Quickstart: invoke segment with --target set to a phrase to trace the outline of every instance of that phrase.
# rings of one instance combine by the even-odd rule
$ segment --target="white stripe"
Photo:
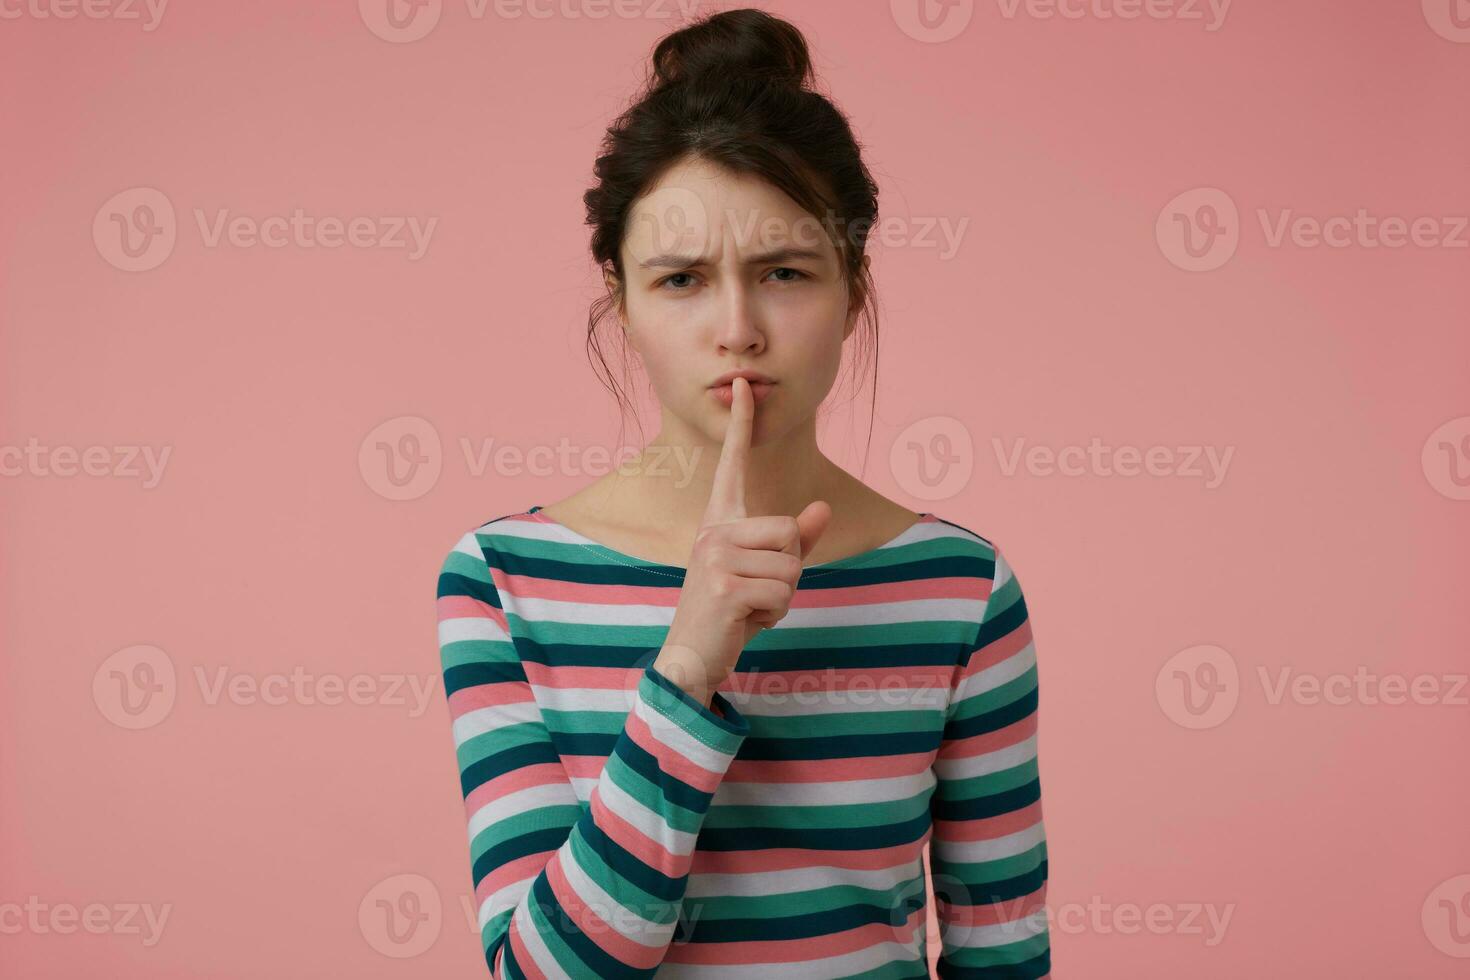
[[[791,609],[774,629],[852,627],[945,621],[975,624],[984,611],[985,600],[977,598],[923,598],[916,599]],[[573,623],[597,626],[640,627],[666,627],[671,625],[677,606],[610,602],[591,602],[532,596],[514,596],[516,616],[536,622]]]
[[[733,754],[719,752],[690,733],[642,698],[641,683],[655,683],[646,679],[640,681],[640,689],[635,699],[633,709],[649,728],[655,741],[664,747],[706,769],[716,773],[724,773],[734,758]],[[673,697],[669,692],[663,692],[666,696]],[[653,754],[657,754],[656,746]]]
[[[467,531],[459,538],[452,550],[454,552],[465,554],[484,561],[484,555],[477,536],[476,531]]]
[[[942,780],[960,780],[1007,770],[1034,759],[1037,754],[1037,735],[1034,734],[1016,744],[968,758],[936,758],[932,768]]]
[[[764,872],[737,874],[691,873],[686,890],[686,897],[704,899],[724,897],[760,897],[777,896],[809,891],[817,881],[824,888],[847,885],[876,890],[888,890],[917,880],[921,874],[920,857],[889,868],[869,870],[851,869],[814,865]]]
[[[1043,822],[1037,821],[1034,825],[1017,832],[988,840],[970,841],[952,841],[935,836],[931,838],[931,856],[943,864],[957,864],[978,863],[1011,857],[1027,852],[1042,842],[1045,838]]]
[[[869,804],[907,801],[927,791],[936,783],[932,771],[926,768],[922,772],[894,777],[824,782],[780,783],[776,782],[736,782],[725,778],[716,791],[711,806],[808,806],[828,808],[837,805],[853,803]]]
[[[534,702],[517,702],[473,709],[452,720],[452,730],[456,747],[461,746],[471,738],[518,724],[543,722],[540,709]]]
[[[566,688],[532,683],[531,687],[534,697],[546,710],[578,714],[603,712],[610,713],[627,714],[631,708],[635,691],[631,688],[590,688],[586,687]],[[642,669],[636,672],[641,675]]]
[[[730,675],[728,688],[718,689],[743,713],[755,717],[806,717],[810,715],[924,710],[938,712],[943,710],[948,694],[951,673],[935,673],[937,684],[917,688],[884,686],[884,676],[875,676],[870,669],[865,675],[873,682],[851,690],[823,691],[821,674],[805,671],[781,673],[738,673]],[[563,687],[531,683],[534,698],[547,710],[570,713],[599,712],[626,714],[631,708],[634,689],[613,688]],[[913,671],[895,669],[893,676],[906,681],[913,680]],[[817,682],[802,679],[813,676]]]
[[[992,594],[1010,581],[1014,573],[1004,555],[997,550],[994,557],[995,565]]]
[[[598,794],[604,806],[629,824],[642,835],[677,856],[686,856],[693,852],[697,839],[697,834],[679,830],[671,826],[660,813],[650,810],[616,783],[605,768],[598,790]]]
[[[776,628],[858,627],[872,625],[914,623],[941,621],[976,624],[984,609],[984,600],[977,598],[923,598],[816,607],[792,607]]]
[[[1029,642],[1022,648],[1000,662],[964,677],[956,688],[953,703],[957,705],[965,700],[995,689],[1019,677],[1036,664],[1035,642]]]
[[[820,672],[805,671],[731,674],[729,679],[730,689],[719,689],[742,712],[754,717],[802,717],[825,714],[912,711],[916,710],[942,712],[949,695],[953,668],[934,674],[936,684],[915,688],[897,686],[896,681],[911,682],[914,678],[913,668],[862,668],[848,674],[865,678],[860,686],[843,690],[824,690],[825,681]]]
[[[489,895],[481,904],[478,916],[478,927],[482,930],[490,920],[505,910],[514,908],[529,890],[537,875],[534,874],[521,880],[506,885]]]
[[[1003,946],[1029,939],[1047,932],[1048,925],[1045,908],[1023,918],[1012,922],[975,926],[964,926],[952,923],[944,929],[944,943],[946,947],[983,948]]]
[[[535,596],[516,596],[515,600],[517,615],[524,619],[537,622],[570,623],[600,626],[670,626],[676,606],[672,605],[629,604],[610,602],[589,602],[557,599]]]
[[[510,642],[510,638],[498,620],[485,616],[476,615],[445,618],[438,621],[438,638],[441,646],[451,643],[470,640]]]
[[[581,806],[569,787],[564,783],[547,783],[499,796],[474,811],[467,824],[471,841],[482,831],[501,821],[541,808],[557,806]]]

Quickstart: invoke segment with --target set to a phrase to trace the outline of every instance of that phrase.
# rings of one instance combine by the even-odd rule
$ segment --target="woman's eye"
[[[792,279],[779,280],[786,282],[794,282],[807,278],[807,274],[799,270],[788,267],[783,267],[773,270],[773,274],[776,272],[789,272],[794,274],[798,278]]]
[[[674,282],[675,280],[692,279],[692,275],[688,273],[675,273],[658,280],[655,284],[656,288],[669,288],[673,291],[687,291],[689,287]],[[788,267],[780,267],[772,271],[772,275],[779,273],[790,273],[795,278],[784,278],[776,281],[791,283],[810,278],[808,274],[800,270]]]
[[[666,284],[675,279],[682,278],[689,278],[691,274],[685,273],[677,273],[672,275],[665,277],[657,283],[657,286],[661,288]],[[682,289],[676,287],[674,291],[682,291]]]

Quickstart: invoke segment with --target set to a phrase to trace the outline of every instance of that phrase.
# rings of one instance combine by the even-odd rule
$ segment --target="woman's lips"
[[[748,381],[754,403],[759,404],[766,398],[774,387],[774,383]],[[733,403],[733,395],[732,384],[715,385],[709,389],[717,400],[727,407],[731,407]]]

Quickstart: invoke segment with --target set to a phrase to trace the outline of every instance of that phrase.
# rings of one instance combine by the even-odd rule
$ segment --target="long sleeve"
[[[468,825],[473,884],[486,963],[493,979],[531,976],[635,978],[652,976],[666,955],[677,926],[696,840],[712,797],[750,728],[745,718],[721,693],[714,693],[712,712],[649,665],[641,672],[625,723],[585,806],[578,800],[532,691],[511,634],[511,624],[477,536],[470,531],[458,543],[442,564],[437,593],[438,640]]]
[[[956,673],[935,768],[938,783],[930,803],[934,829],[930,852],[942,946],[937,966],[939,978],[1044,978],[1050,974],[1050,940],[1045,905],[1048,866],[1037,755],[1038,682],[1035,649],[1026,604],[1014,572],[997,549],[991,591],[972,647]]]

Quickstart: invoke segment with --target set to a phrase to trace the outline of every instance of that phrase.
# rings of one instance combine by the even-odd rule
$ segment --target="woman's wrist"
[[[674,648],[664,647],[651,666],[667,679],[707,709],[712,710],[713,686],[707,683],[708,679],[702,661],[686,648]]]

